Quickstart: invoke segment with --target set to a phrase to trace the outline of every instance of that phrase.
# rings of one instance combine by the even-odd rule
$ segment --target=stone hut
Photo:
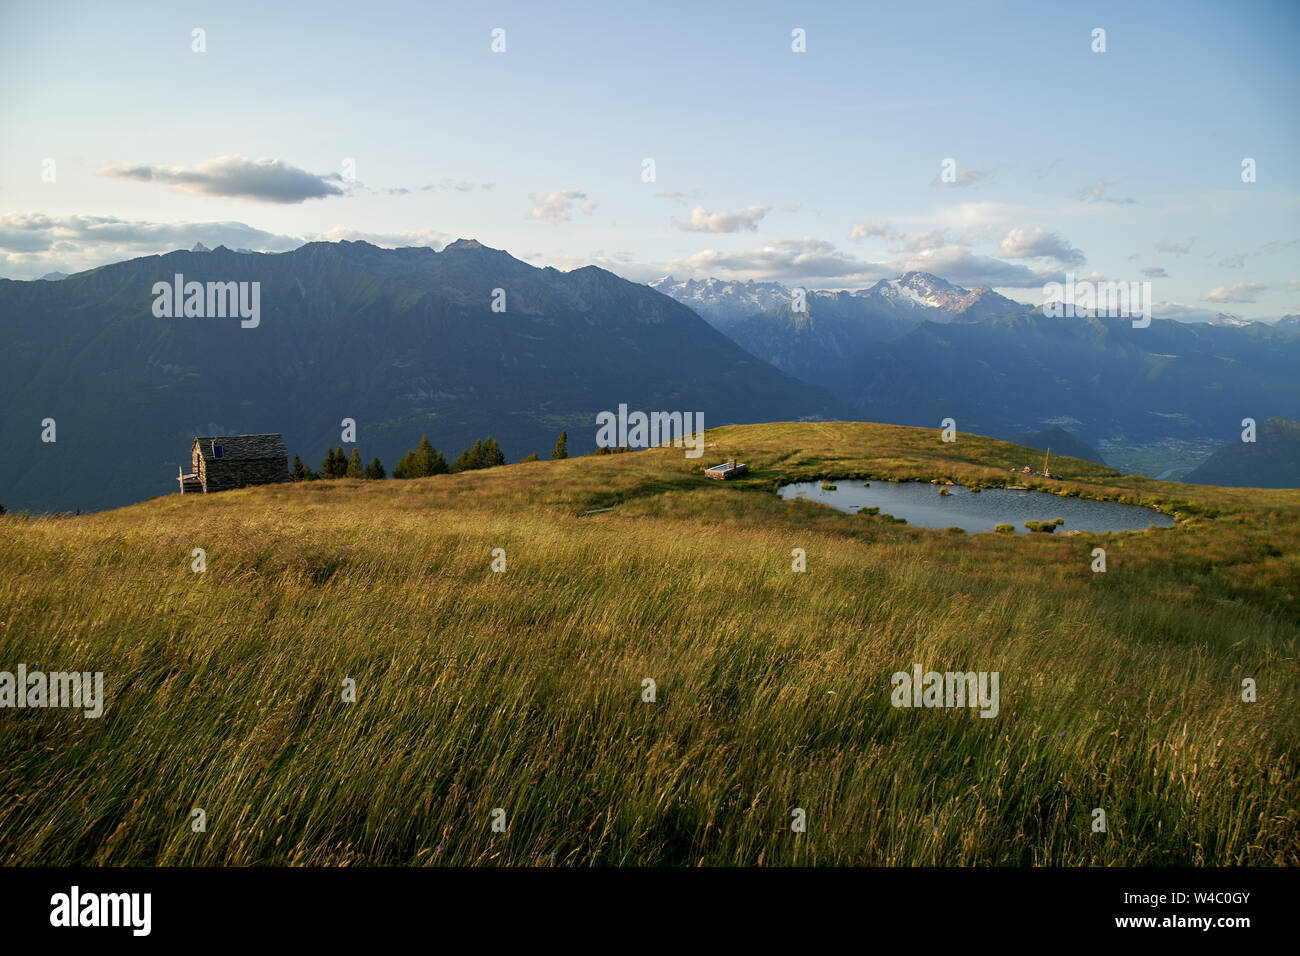
[[[257,435],[203,436],[195,438],[192,445],[192,469],[190,474],[178,474],[181,494],[218,492],[253,485],[289,481],[287,450],[280,434]]]

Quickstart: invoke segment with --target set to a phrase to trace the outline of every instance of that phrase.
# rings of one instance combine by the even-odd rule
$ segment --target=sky
[[[535,265],[569,269],[594,263],[638,282],[662,276],[771,280],[813,288],[856,289],[914,268],[1038,304],[1045,284],[1065,277],[1150,282],[1158,316],[1196,320],[1226,313],[1262,320],[1300,311],[1300,2],[942,3],[360,3],[0,2],[0,277],[27,279],[195,245],[286,251],[307,241],[351,239],[387,246],[430,245],[471,237]],[[1243,182],[1243,161],[1253,160],[1254,182]]]

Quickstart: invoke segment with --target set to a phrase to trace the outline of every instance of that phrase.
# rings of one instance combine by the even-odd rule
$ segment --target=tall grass
[[[668,450],[535,463],[407,482],[334,481],[162,499],[78,519],[0,517],[0,669],[103,670],[108,703],[99,721],[64,710],[0,710],[0,862],[26,864],[501,864],[505,865],[788,864],[1292,864],[1300,861],[1300,800],[1296,593],[1300,593],[1300,493],[1167,485],[1061,459],[1084,494],[1129,496],[1202,514],[1173,529],[1111,536],[953,535],[779,499],[768,490],[777,479],[852,475],[999,480],[1037,454],[975,437],[943,446],[932,431],[841,423],[720,428],[702,461]],[[892,708],[890,675],[917,662],[927,669],[999,671],[1002,712]],[[742,482],[709,482],[699,470],[734,454],[752,467]],[[1089,570],[1094,546],[1108,549],[1107,573]],[[1242,678],[1258,682],[1258,702],[1240,701]],[[207,572],[190,571],[192,548],[207,550]],[[791,572],[792,549],[805,549],[807,572]],[[1093,808],[1106,810],[1107,833],[1092,832]],[[493,548],[506,550],[507,571],[492,573]],[[793,809],[806,811],[807,832],[791,832]],[[192,809],[206,811],[207,832],[191,830]],[[341,700],[344,678],[356,681],[356,703]],[[657,682],[656,702],[642,702],[644,678]],[[505,810],[506,833],[492,831],[493,808]]]

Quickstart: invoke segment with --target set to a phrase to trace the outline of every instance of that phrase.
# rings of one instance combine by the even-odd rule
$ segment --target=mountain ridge
[[[1254,442],[1244,442],[1240,438],[1224,445],[1181,480],[1189,484],[1280,489],[1300,488],[1300,421],[1278,417],[1267,419],[1258,423]]]
[[[1191,469],[1232,420],[1224,405],[1285,416],[1300,414],[1300,384],[1291,371],[1300,360],[1300,339],[1285,320],[1276,326],[1224,317],[1218,322],[1187,323],[1155,318],[1147,329],[1134,329],[1126,318],[1053,317],[984,288],[966,290],[929,273],[912,272],[853,292],[809,292],[800,313],[789,302],[725,325],[725,331],[751,353],[808,382],[821,385],[851,405],[861,418],[913,425],[933,424],[953,416],[961,427],[984,434],[1021,435],[1065,423],[1086,448],[1104,444],[1123,462],[1144,462],[1154,473]],[[726,290],[715,282],[710,288],[720,298]],[[1154,444],[1162,449],[1153,455],[1142,450]]]
[[[852,417],[851,409],[821,389],[795,379],[749,354],[677,301],[593,266],[569,272],[536,268],[470,239],[438,252],[423,246],[388,250],[364,242],[310,243],[290,252],[248,255],[221,248],[198,253],[182,250],[110,264],[55,282],[0,280],[0,397],[7,410],[0,436],[15,453],[0,459],[0,502],[12,510],[90,510],[175,491],[176,468],[188,465],[189,440],[196,434],[278,432],[311,465],[339,440],[343,418],[356,419],[359,451],[367,458],[377,455],[389,467],[425,433],[449,457],[486,435],[495,437],[511,460],[550,449],[563,429],[575,454],[595,448],[595,413],[619,407],[703,413],[705,424]],[[177,272],[188,282],[259,282],[261,315],[257,328],[241,328],[239,318],[157,318],[152,313],[154,283],[171,283]],[[42,443],[40,423],[49,417],[57,422],[56,441]]]

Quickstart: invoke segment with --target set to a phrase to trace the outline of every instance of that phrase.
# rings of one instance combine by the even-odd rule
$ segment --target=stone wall
[[[286,458],[267,458],[265,459],[227,459],[207,461],[205,469],[205,492],[224,491],[251,485],[285,482],[289,480]]]

